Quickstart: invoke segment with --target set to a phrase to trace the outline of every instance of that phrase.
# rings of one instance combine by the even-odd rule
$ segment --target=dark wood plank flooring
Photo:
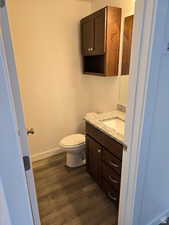
[[[74,169],[66,168],[65,165],[65,154],[60,154],[49,158],[33,163],[33,167],[37,192],[40,214],[42,225],[115,225],[117,216],[117,211],[112,203],[105,195],[95,183],[86,171],[85,167],[78,168]]]

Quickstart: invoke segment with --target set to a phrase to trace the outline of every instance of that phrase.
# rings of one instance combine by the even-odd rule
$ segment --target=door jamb
[[[162,33],[166,24],[167,8],[165,9],[164,16],[159,17],[159,11],[165,8],[164,4],[168,4],[167,1],[153,0],[136,0],[136,14],[134,24],[134,35],[132,49],[130,75],[131,73],[129,85],[130,85],[129,102],[127,114],[126,135],[125,140],[128,147],[128,151],[124,153],[123,160],[125,165],[122,169],[122,182],[119,212],[119,221],[118,225],[138,225],[142,209],[142,202],[141,200],[144,193],[144,179],[148,162],[146,159],[147,151],[149,144],[149,138],[151,134],[151,129],[156,101],[155,96],[152,102],[149,101],[148,90],[151,91],[151,95],[156,96],[158,85],[158,74],[160,63],[161,52],[166,52],[167,46],[167,42],[162,45],[164,41],[164,37]],[[148,113],[149,121],[146,125],[146,133],[144,121]],[[155,23],[158,17],[158,24]],[[158,31],[162,35],[157,35]],[[155,71],[151,71],[154,66]],[[163,24],[162,28],[158,25]],[[137,204],[137,210],[135,207]],[[144,148],[142,147],[144,143]],[[139,102],[139,104],[135,103]]]

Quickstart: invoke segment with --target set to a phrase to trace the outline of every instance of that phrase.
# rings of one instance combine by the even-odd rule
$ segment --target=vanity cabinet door
[[[86,138],[86,142],[87,150],[86,148],[87,165],[87,169],[88,171],[98,184],[101,184],[101,165],[102,161],[101,160],[102,150],[102,146],[99,144],[94,140],[88,136]]]

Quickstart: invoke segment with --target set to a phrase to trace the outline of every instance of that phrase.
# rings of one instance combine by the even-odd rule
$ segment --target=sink
[[[109,128],[113,129],[115,132],[119,134],[124,136],[125,130],[125,122],[121,119],[117,117],[114,118],[102,120],[102,123]]]

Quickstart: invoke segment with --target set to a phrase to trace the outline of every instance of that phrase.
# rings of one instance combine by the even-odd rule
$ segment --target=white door
[[[7,69],[5,59],[3,53],[3,42],[0,34],[0,141],[1,145],[0,152],[0,225],[34,225],[31,207],[28,190],[24,167],[22,159],[22,151],[19,137],[17,134],[17,126],[16,115],[12,93],[10,84],[9,79],[9,75]]]
[[[30,168],[29,168],[29,164],[30,152],[29,154],[27,135],[25,127],[23,114],[21,101],[20,98],[19,88],[16,69],[14,56],[13,52],[12,45],[9,28],[7,13],[6,7],[3,3],[3,0],[1,0],[0,14],[1,36],[1,53],[3,56],[3,60],[5,60],[6,66],[6,74],[8,71],[8,80],[9,84],[5,83],[4,85],[10,85],[11,95],[12,93],[11,99],[9,99],[9,103],[13,100],[16,119],[17,132],[19,140],[20,148],[21,146],[20,156],[22,160],[21,162],[23,162],[23,157],[28,160],[27,161],[27,167],[28,167],[25,171],[27,186],[29,194],[29,197],[31,205],[34,222],[34,225],[40,225],[39,213],[38,208],[37,202],[36,195],[34,180],[31,164],[30,162]],[[22,225],[26,225],[23,222]]]

